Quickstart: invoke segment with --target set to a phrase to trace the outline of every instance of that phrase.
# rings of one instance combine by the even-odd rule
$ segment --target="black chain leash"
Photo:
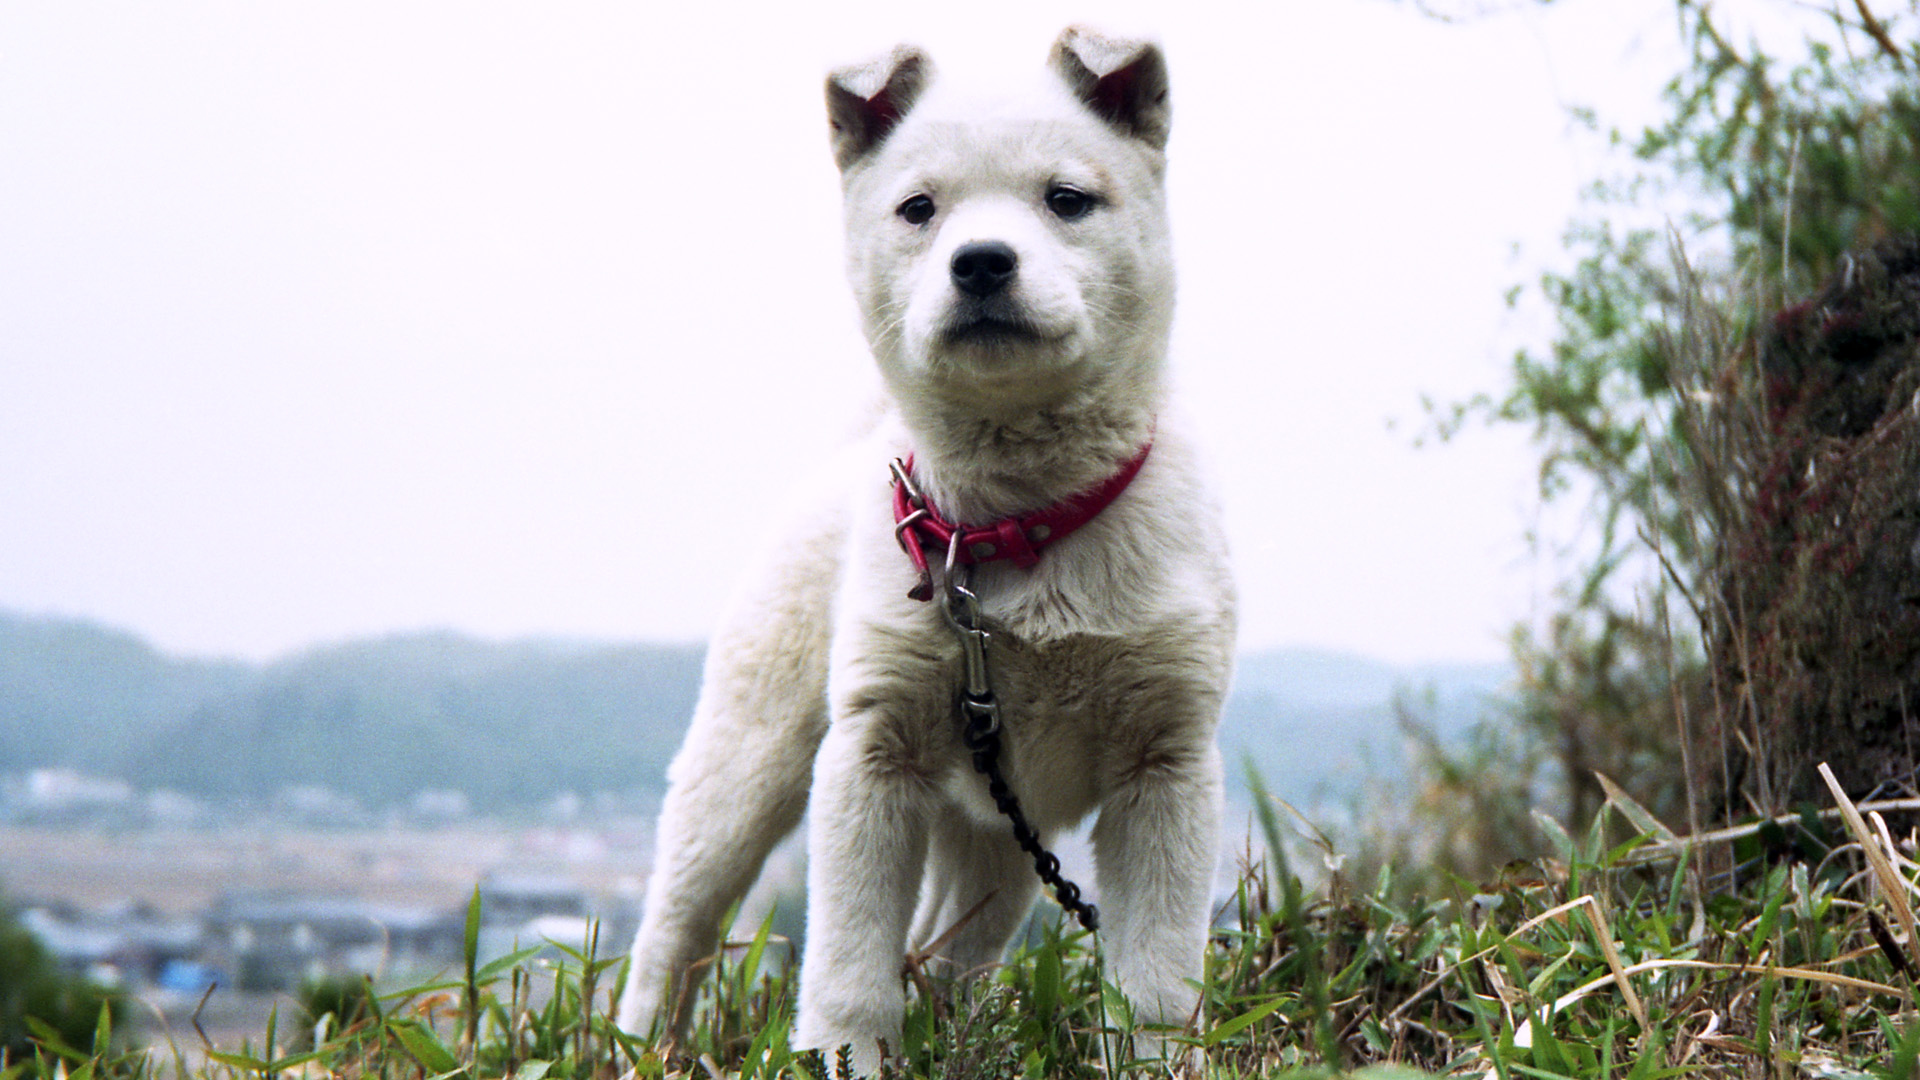
[[[964,745],[971,751],[975,769],[988,779],[988,791],[998,810],[1009,819],[1016,842],[1033,860],[1034,870],[1044,885],[1052,889],[1058,904],[1090,931],[1098,928],[1098,907],[1082,899],[1079,887],[1060,873],[1061,864],[1058,858],[1041,844],[1037,833],[1028,822],[999,767],[1001,744],[998,728],[997,704],[989,693],[983,696],[962,692],[960,705],[966,720],[962,735]]]
[[[1060,859],[1041,844],[1038,833],[1027,820],[999,765],[1002,749],[999,707],[987,677],[985,653],[990,634],[980,627],[977,596],[969,589],[970,567],[956,566],[959,537],[957,531],[948,552],[942,607],[961,644],[967,672],[959,703],[965,721],[961,740],[972,755],[974,768],[988,780],[988,791],[999,812],[1010,821],[1017,845],[1033,859],[1034,870],[1044,885],[1052,890],[1057,903],[1089,931],[1098,930],[1098,906],[1082,900],[1080,887],[1060,874]]]

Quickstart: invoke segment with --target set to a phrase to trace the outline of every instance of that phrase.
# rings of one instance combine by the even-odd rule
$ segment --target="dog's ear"
[[[893,130],[927,85],[932,73],[931,62],[919,49],[901,44],[886,55],[865,63],[837,69],[827,78],[826,95],[835,163],[842,171],[874,149]]]
[[[1054,43],[1049,64],[1089,109],[1125,134],[1144,142],[1157,149],[1164,149],[1170,128],[1169,82],[1164,58],[1158,46],[1146,40],[1109,37],[1080,25],[1067,28]]]

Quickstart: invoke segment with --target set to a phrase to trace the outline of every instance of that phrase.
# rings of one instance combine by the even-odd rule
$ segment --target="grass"
[[[1912,1080],[1920,1047],[1911,956],[1915,865],[1869,807],[1767,822],[1692,838],[1674,836],[1622,792],[1610,788],[1608,810],[1583,837],[1543,822],[1557,849],[1552,858],[1508,866],[1492,880],[1419,891],[1386,870],[1362,884],[1334,872],[1309,889],[1286,863],[1289,847],[1340,864],[1325,838],[1289,841],[1271,800],[1261,800],[1265,857],[1251,856],[1207,955],[1202,1019],[1175,1037],[1193,1061],[1182,1074],[1214,1078],[1447,1075],[1495,1080],[1852,1077]],[[76,1080],[300,1080],[370,1077],[434,1080],[730,1077],[742,1080],[817,1080],[829,1063],[788,1046],[797,971],[769,923],[715,955],[692,1032],[677,1045],[626,1035],[608,1020],[620,965],[592,941],[480,963],[478,894],[469,910],[466,964],[444,981],[387,992],[339,995],[325,1016],[275,1017],[257,1044],[125,1049],[104,1019],[91,1047],[76,1047],[41,1029],[35,1058],[0,1066],[0,1080],[59,1075]],[[1096,943],[1086,933],[1048,926],[992,976],[956,986],[910,965],[911,1005],[891,1074],[902,1078],[1099,1077],[1125,1070],[1126,1002],[1101,982]],[[1914,799],[1879,809],[1920,810]]]

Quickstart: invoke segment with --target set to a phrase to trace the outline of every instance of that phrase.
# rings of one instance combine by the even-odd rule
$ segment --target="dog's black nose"
[[[984,299],[1005,286],[1015,275],[1017,267],[1017,254],[1008,244],[998,241],[982,241],[966,244],[954,252],[950,265],[951,275],[955,285],[961,291],[978,299]]]

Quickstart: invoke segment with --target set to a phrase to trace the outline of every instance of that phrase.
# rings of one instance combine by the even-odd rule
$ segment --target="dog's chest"
[[[992,692],[1001,709],[1001,767],[1028,817],[1044,831],[1073,825],[1099,805],[1112,770],[1115,749],[1129,742],[1142,723],[1131,688],[1152,677],[1147,666],[1130,654],[1126,640],[1100,635],[1078,635],[1035,645],[1003,633],[995,634],[988,656]],[[947,772],[944,791],[957,805],[983,824],[1002,821],[987,791],[987,781],[971,765],[969,756],[961,749],[962,765]]]

